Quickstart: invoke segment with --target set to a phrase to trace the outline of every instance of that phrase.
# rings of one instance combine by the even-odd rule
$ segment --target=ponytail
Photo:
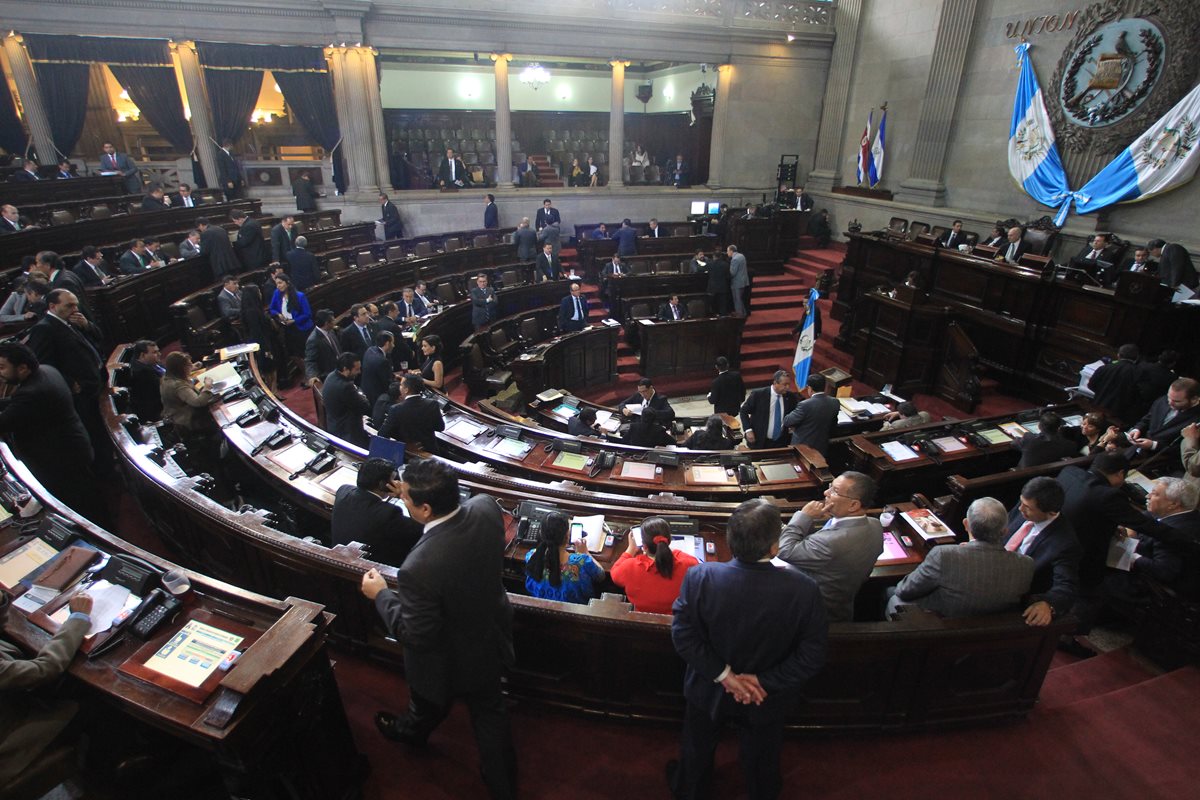
[[[660,576],[668,579],[672,576],[674,564],[674,556],[670,548],[670,527],[666,520],[661,517],[651,517],[644,520],[641,527],[642,533],[643,548],[648,555],[653,558],[656,570]]]
[[[538,541],[526,564],[526,574],[536,581],[548,580],[551,585],[557,587],[561,585],[562,573],[559,558],[559,550],[565,543],[568,526],[568,517],[560,512],[553,512],[543,520]]]

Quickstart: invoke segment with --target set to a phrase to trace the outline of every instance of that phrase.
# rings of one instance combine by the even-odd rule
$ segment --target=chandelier
[[[551,78],[550,72],[538,63],[534,62],[526,66],[522,71],[519,77],[520,81],[535,90],[549,82]]]

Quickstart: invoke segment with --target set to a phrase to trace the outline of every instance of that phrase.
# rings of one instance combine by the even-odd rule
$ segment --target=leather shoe
[[[426,745],[426,740],[418,736],[410,729],[406,727],[405,719],[389,712],[381,711],[375,715],[374,721],[377,728],[384,737],[390,740],[403,743],[415,747],[422,747]]]
[[[1073,637],[1061,637],[1057,646],[1059,650],[1079,658],[1084,659],[1095,657],[1098,653],[1081,643]]]

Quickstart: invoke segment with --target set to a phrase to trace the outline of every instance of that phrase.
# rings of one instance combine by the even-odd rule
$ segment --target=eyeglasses
[[[858,500],[858,498],[844,494],[838,491],[835,486],[831,483],[825,492],[830,496],[853,500]]]

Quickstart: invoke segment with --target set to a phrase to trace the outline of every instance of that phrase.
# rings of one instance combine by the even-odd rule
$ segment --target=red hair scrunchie
[[[656,544],[670,544],[670,539],[666,537],[662,536],[656,536],[651,540]]]

